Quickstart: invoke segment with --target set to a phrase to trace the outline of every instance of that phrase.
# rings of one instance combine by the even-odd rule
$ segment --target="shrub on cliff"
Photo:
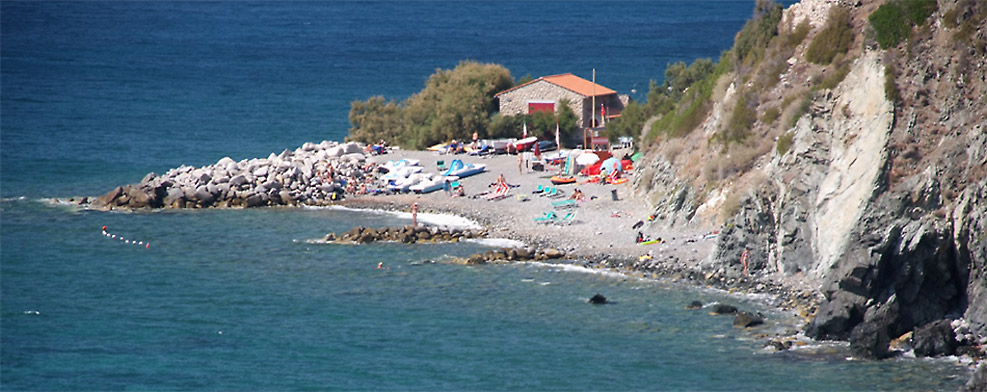
[[[835,6],[830,9],[829,15],[825,25],[812,41],[806,51],[806,60],[817,64],[826,65],[830,64],[837,55],[847,53],[853,41],[853,31],[848,10],[842,7]]]
[[[876,39],[881,48],[887,49],[895,46],[907,38],[911,30],[910,25],[906,23],[904,12],[898,4],[892,2],[882,5],[869,16],[869,21],[876,34]]]
[[[382,137],[391,138],[390,142],[409,148],[421,148],[453,139],[469,139],[474,131],[485,135],[491,113],[496,110],[494,94],[513,86],[513,79],[507,69],[500,65],[463,61],[452,70],[438,70],[429,77],[424,89],[401,103],[385,103],[383,97],[375,97],[363,102],[356,101],[351,104],[350,120],[352,125],[347,141],[376,142]]]
[[[783,6],[770,0],[756,0],[753,18],[748,20],[736,37],[733,49],[734,61],[739,75],[746,74],[745,70],[750,69],[759,62],[769,41],[778,34],[778,25],[781,19]]]

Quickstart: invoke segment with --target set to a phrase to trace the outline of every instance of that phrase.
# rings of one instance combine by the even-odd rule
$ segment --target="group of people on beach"
[[[387,144],[385,140],[381,139],[378,144],[367,144],[366,149],[365,147],[365,152],[372,155],[381,155],[387,153]]]

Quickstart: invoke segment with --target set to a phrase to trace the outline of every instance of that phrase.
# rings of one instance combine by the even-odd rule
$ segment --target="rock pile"
[[[564,251],[553,248],[537,249],[530,247],[526,248],[507,248],[492,250],[479,254],[475,254],[469,257],[457,259],[456,263],[471,265],[480,265],[494,262],[517,261],[540,261],[563,258],[567,255]]]
[[[368,157],[363,147],[356,143],[340,143],[324,141],[318,144],[308,143],[293,151],[285,150],[277,155],[271,153],[268,157],[237,161],[225,156],[215,164],[201,167],[183,166],[170,170],[163,175],[149,173],[140,183],[118,187],[91,202],[97,208],[195,208],[218,207],[252,207],[278,205],[325,205],[341,197],[347,186],[364,183],[366,178],[372,174],[376,166]]]
[[[487,233],[485,230],[478,230],[454,228],[443,228],[432,226],[413,226],[409,225],[404,227],[380,228],[356,227],[340,235],[330,232],[323,240],[327,242],[346,243],[358,243],[362,244],[380,241],[388,241],[404,243],[424,243],[447,242],[457,242],[463,239],[480,238],[486,237]]]

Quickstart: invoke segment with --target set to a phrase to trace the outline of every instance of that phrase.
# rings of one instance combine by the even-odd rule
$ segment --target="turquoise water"
[[[751,11],[750,1],[602,3],[347,2],[235,3],[147,2],[1,2],[0,115],[0,389],[9,390],[953,390],[964,381],[968,370],[947,360],[847,361],[839,347],[822,354],[765,352],[759,338],[730,326],[730,319],[682,309],[689,301],[726,302],[767,313],[772,324],[781,317],[757,301],[668,283],[636,280],[561,266],[526,264],[468,267],[441,263],[446,259],[488,249],[481,243],[426,245],[377,244],[361,246],[316,244],[309,241],[359,225],[382,227],[409,223],[392,214],[326,209],[281,209],[132,212],[85,211],[49,200],[98,193],[183,164],[203,165],[227,156],[237,159],[263,156],[312,141],[345,137],[349,101],[379,94],[401,99],[418,90],[435,67],[449,68],[466,58],[502,63],[518,76],[575,72],[586,77],[596,67],[600,83],[624,92],[645,90],[649,79],[658,79],[666,62],[719,55]],[[589,306],[584,300],[598,291],[617,303],[604,306]],[[141,242],[138,246],[102,235],[102,225],[112,234]],[[605,36],[583,27],[591,23],[612,27]],[[785,328],[772,325],[756,332],[774,333]]]

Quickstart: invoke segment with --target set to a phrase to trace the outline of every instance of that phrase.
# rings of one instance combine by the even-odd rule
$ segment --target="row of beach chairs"
[[[564,193],[555,187],[546,187],[540,184],[539,184],[535,191],[531,192],[534,194],[538,194],[539,196],[553,198],[563,197]]]
[[[560,216],[554,211],[543,213],[542,216],[534,218],[535,223],[545,224],[568,225],[572,223],[575,219],[576,211],[570,211],[564,215]]]

